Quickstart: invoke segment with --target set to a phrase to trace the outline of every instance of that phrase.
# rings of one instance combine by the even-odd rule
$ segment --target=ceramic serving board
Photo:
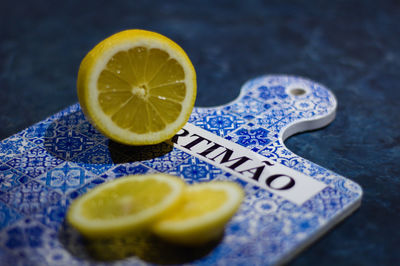
[[[271,265],[285,263],[352,212],[360,205],[362,194],[360,186],[348,179],[296,155],[285,147],[284,140],[295,133],[320,128],[334,120],[337,103],[333,94],[322,85],[299,77],[283,76],[263,76],[247,82],[242,88],[239,97],[231,103],[213,108],[195,108],[188,123],[170,141],[157,145],[136,147],[123,145],[110,141],[93,128],[82,113],[78,103],[0,142],[0,260],[3,265],[84,265],[102,264],[133,265],[168,263],[203,265]],[[223,237],[216,242],[205,247],[186,248],[148,242],[142,252],[103,261],[88,251],[87,244],[65,221],[66,210],[74,199],[101,183],[128,175],[149,173],[162,172],[179,176],[189,183],[217,180],[231,180],[237,182],[245,189],[246,197],[240,209],[227,226]],[[102,253],[112,255],[114,251],[128,248],[132,243],[119,243],[116,247],[104,245]]]

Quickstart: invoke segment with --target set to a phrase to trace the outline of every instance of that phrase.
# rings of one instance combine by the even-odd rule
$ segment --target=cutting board
[[[324,127],[334,120],[337,102],[332,92],[322,85],[300,77],[286,76],[261,76],[245,83],[238,98],[226,105],[210,108],[195,108],[188,122],[172,139],[158,145],[144,146],[126,146],[112,141],[103,136],[87,121],[78,103],[2,141],[0,147],[0,259],[3,265],[83,265],[102,264],[135,265],[169,263],[204,265],[273,265],[287,262],[360,206],[362,195],[360,186],[348,179],[298,156],[286,148],[284,140],[296,133]],[[113,253],[126,249],[135,244],[126,239],[118,243],[104,243],[102,253],[109,255],[105,261],[91,253],[87,242],[65,222],[65,215],[69,205],[73,200],[99,184],[128,175],[161,172],[176,175],[191,183],[219,180],[231,180],[240,184],[246,193],[245,199],[240,209],[227,226],[224,235],[217,241],[201,247],[191,248],[175,246],[149,239],[141,253],[113,257]]]

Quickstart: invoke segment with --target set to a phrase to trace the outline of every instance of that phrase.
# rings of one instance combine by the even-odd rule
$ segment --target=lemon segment
[[[163,174],[155,174],[151,175],[140,175],[123,177],[100,185],[74,201],[69,208],[67,215],[68,222],[84,235],[91,237],[95,237],[114,236],[120,234],[132,232],[144,229],[148,227],[160,217],[178,206],[183,197],[185,183],[179,178]]]
[[[153,232],[157,235],[166,240],[174,243],[186,245],[200,245],[219,237],[223,232],[225,224],[228,222],[238,209],[244,197],[244,193],[241,187],[235,183],[231,182],[211,182],[207,183],[201,183],[189,186],[185,190],[183,202],[179,206],[173,213],[168,213],[153,225]]]
[[[79,69],[77,86],[79,101],[85,114],[98,130],[108,137],[121,143],[134,145],[155,144],[171,138],[188,120],[193,108],[196,96],[196,73],[190,60],[182,48],[166,37],[156,33],[142,30],[128,30],[113,35],[101,42],[90,51],[83,60]]]

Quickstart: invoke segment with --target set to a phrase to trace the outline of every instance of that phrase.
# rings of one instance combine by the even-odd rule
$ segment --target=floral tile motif
[[[81,134],[84,135],[90,139],[94,140],[96,142],[103,142],[103,143],[107,141],[107,137],[106,137],[99,132],[96,128],[94,128],[92,124],[87,121],[84,121],[84,122],[78,125],[75,130]]]
[[[237,130],[231,133],[225,138],[242,146],[246,147],[251,150],[257,152],[263,149],[274,140],[278,137],[276,133],[269,130],[252,121],[252,122],[248,123]]]
[[[8,165],[4,164],[0,166],[0,191],[6,191],[27,182],[28,181],[28,177],[12,168]]]
[[[168,171],[168,173],[174,175],[182,177],[185,181],[189,183],[198,182],[211,181],[219,175],[224,172],[220,169],[215,167],[210,164],[200,160],[194,157],[191,157],[176,167]]]
[[[43,121],[38,123],[32,127],[23,131],[23,136],[39,145],[42,139],[42,144],[47,140],[57,138],[58,136],[62,137],[69,131],[73,130],[73,128],[77,126],[82,122],[86,121],[83,114],[81,110],[76,110],[76,108],[67,108],[66,110],[62,111]],[[74,110],[71,114],[65,111],[70,109]]]
[[[232,112],[238,115],[246,120],[251,120],[253,119],[263,112],[271,108],[271,105],[267,103],[257,100],[248,96],[244,96],[241,100],[242,101],[237,101],[232,104],[223,107],[223,110],[227,112]]]
[[[285,99],[289,97],[287,93],[286,92],[285,87],[281,85],[264,85],[262,86],[261,86],[256,89],[256,94],[257,92],[256,98],[262,99],[265,100],[269,100],[273,99],[280,100]]]
[[[281,164],[297,170],[301,169],[298,165],[301,159],[290,151],[286,149],[286,147],[282,144],[280,140],[275,140],[267,145],[264,149],[263,149],[258,153]]]
[[[20,156],[16,157],[8,162],[6,164],[25,174],[30,177],[34,178],[44,173],[50,169],[62,163],[64,161],[60,159],[55,157],[50,154],[44,149],[40,147],[35,147],[27,152]]]
[[[28,150],[36,146],[35,145],[35,144],[17,135],[14,135],[7,139],[1,141],[0,144],[0,162],[6,162],[11,159],[20,154],[22,154]]]
[[[241,145],[246,147],[253,146],[261,146],[261,147],[266,145],[272,141],[268,138],[269,132],[268,130],[261,128],[249,129],[241,128],[234,133],[237,137],[237,143]]]
[[[75,111],[69,112],[60,112],[63,114],[57,118],[57,124],[68,127],[73,128],[71,127],[75,127],[80,124],[86,121],[87,121],[82,111],[80,109]]]
[[[294,111],[284,110],[274,107],[275,108],[271,108],[268,112],[265,112],[258,116],[253,122],[261,126],[268,127],[269,127],[280,121],[286,117]]]
[[[119,153],[116,155],[112,153],[108,147],[102,144],[99,144],[94,147],[82,153],[75,157],[72,161],[85,169],[90,171],[97,175],[102,173],[113,167],[117,163],[114,163],[115,157],[121,158],[121,156]]]
[[[62,128],[66,130],[59,132],[53,137],[47,136],[44,137],[44,147],[51,153],[60,158],[64,160],[70,160],[74,157],[96,145],[95,141],[75,131],[68,128]]]
[[[53,121],[52,122],[53,124],[58,126],[59,127],[63,126],[72,128],[76,126],[85,121],[86,121],[86,119],[82,111],[79,103],[76,103],[58,112],[46,119],[45,120]]]
[[[35,181],[32,181],[25,184],[17,187],[7,192],[0,192],[0,201],[2,201],[8,205],[11,206],[19,212],[25,215],[31,215],[42,211],[48,204],[55,203],[61,199],[61,195],[58,193],[42,185]]]
[[[41,176],[37,178],[37,181],[61,193],[61,194],[65,194],[82,186],[90,180],[96,176],[94,174],[75,164],[66,162],[52,169],[45,173]]]
[[[222,137],[237,129],[242,125],[245,124],[245,120],[237,115],[218,109],[218,110],[213,112],[202,118],[194,122],[195,125]]]
[[[300,119],[295,111],[294,113],[289,113],[283,118],[270,125],[268,128],[269,129],[275,132],[280,132],[290,124],[294,121]]]
[[[17,134],[19,136],[30,141],[39,146],[43,146],[44,140],[43,136],[44,137],[50,124],[52,123],[52,120],[48,119],[44,119],[46,120],[41,121]]]

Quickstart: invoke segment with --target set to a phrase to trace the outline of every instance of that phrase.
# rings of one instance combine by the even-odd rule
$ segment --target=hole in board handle
[[[294,95],[295,96],[300,96],[305,94],[306,92],[306,90],[302,88],[294,88],[290,90],[290,94]]]

